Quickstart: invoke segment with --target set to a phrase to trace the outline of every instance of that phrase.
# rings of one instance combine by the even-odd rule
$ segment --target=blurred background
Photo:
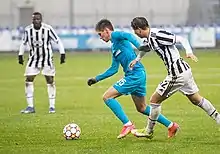
[[[1,44],[0,51],[17,51],[19,46],[24,27],[31,23],[31,15],[34,11],[38,11],[42,13],[44,22],[53,26],[63,41],[64,45],[67,50],[74,50],[78,51],[83,50],[93,50],[109,48],[109,44],[105,44],[98,39],[94,32],[94,26],[99,19],[104,18],[108,18],[113,22],[116,28],[132,32],[130,28],[130,22],[134,16],[145,16],[149,21],[152,27],[162,27],[174,33],[187,37],[194,48],[214,48],[219,47],[220,33],[220,0],[134,0],[57,0],[0,0],[1,3],[0,8],[0,40]]]

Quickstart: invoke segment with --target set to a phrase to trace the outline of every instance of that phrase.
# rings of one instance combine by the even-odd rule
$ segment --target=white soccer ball
[[[75,123],[72,123],[68,124],[64,127],[63,132],[65,139],[68,140],[78,139],[80,137],[81,131],[80,127],[76,124]]]

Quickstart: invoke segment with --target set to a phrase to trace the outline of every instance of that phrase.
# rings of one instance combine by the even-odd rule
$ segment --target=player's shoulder
[[[126,32],[122,30],[117,30],[112,32],[114,36],[115,35],[118,36],[129,33],[130,32]]]
[[[156,36],[159,35],[172,35],[173,33],[166,30],[167,29],[159,28],[152,28],[151,32],[155,34]]]
[[[126,34],[128,38],[128,35],[133,35],[131,33],[120,30],[116,30],[118,31],[113,31],[111,35],[113,39],[120,39],[118,40],[124,39],[124,37]]]
[[[152,35],[160,33],[162,31],[166,31],[164,29],[160,28],[151,28],[150,31]]]
[[[50,29],[49,30],[54,28],[50,25],[45,23],[42,23],[42,27],[46,29]]]
[[[29,30],[29,29],[33,28],[33,24],[31,24],[27,26],[26,25],[25,30]]]
[[[112,41],[120,39],[120,37],[121,31],[116,30],[118,31],[114,31],[111,33],[111,37]]]
[[[115,31],[113,31],[112,34],[113,37],[117,37],[120,36],[121,33],[123,33],[123,31],[117,30]]]

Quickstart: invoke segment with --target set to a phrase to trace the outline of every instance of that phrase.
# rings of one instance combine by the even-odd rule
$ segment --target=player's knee
[[[54,81],[53,80],[49,80],[48,79],[47,84],[49,84],[53,85]]]
[[[203,97],[201,96],[197,93],[196,94],[190,95],[187,96],[191,102],[192,104],[197,105],[202,101]]]
[[[103,94],[102,98],[104,102],[105,102],[110,99],[114,98],[110,93],[107,93]]]
[[[137,111],[140,113],[144,113],[146,108],[146,106],[144,107],[145,106],[141,106],[137,108]]]
[[[46,80],[47,84],[53,84],[54,82],[53,77],[46,77]]]
[[[103,101],[106,102],[109,98],[105,93],[102,97]]]
[[[25,81],[28,82],[33,82],[34,80],[34,76],[27,76]]]
[[[190,101],[195,105],[198,105],[202,100],[204,98],[200,97],[202,98],[195,98]]]
[[[150,103],[155,104],[159,103],[158,102],[158,100],[153,97],[150,98]]]
[[[150,103],[155,104],[160,104],[163,100],[167,99],[165,97],[161,96],[156,92],[151,96],[150,101]]]

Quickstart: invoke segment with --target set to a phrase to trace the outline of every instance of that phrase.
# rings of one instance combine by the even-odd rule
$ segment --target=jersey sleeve
[[[26,28],[23,34],[22,41],[23,42],[21,42],[18,55],[23,55],[25,51],[25,45],[27,44],[28,40],[28,32]]]
[[[28,41],[28,33],[26,29],[25,30],[23,34],[22,41],[23,46],[24,44],[25,46]]]
[[[59,48],[60,55],[61,54],[65,54],[65,52],[64,47],[62,42],[52,27],[51,26],[49,27],[50,29],[49,35],[52,40],[57,44],[58,44]]]
[[[99,81],[100,81],[109,77],[113,75],[118,72],[119,64],[118,60],[117,62],[116,60],[113,56],[112,58],[112,63],[110,68],[109,68],[103,73],[97,76],[96,75],[96,80]]]
[[[125,39],[132,43],[137,49],[140,47],[140,43],[134,35],[130,33],[121,31],[116,31],[118,32],[114,32],[113,37],[115,37],[119,39]]]
[[[163,45],[174,45],[176,42],[176,35],[172,33],[168,32],[164,30],[161,30],[156,33],[156,38],[159,43]]]
[[[59,40],[59,37],[58,36],[52,27],[50,25],[49,29],[50,29],[49,35],[52,40],[56,43],[58,44]]]

